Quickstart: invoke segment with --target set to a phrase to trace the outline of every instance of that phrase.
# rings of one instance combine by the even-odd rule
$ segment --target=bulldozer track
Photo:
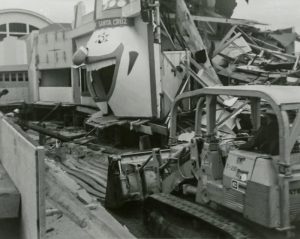
[[[236,239],[260,239],[263,237],[260,235],[258,235],[252,231],[248,227],[241,225],[241,224],[230,219],[217,213],[210,209],[205,207],[188,201],[172,195],[166,194],[155,194],[148,197],[147,201],[152,203],[154,201],[173,208],[183,213],[187,214],[207,223],[214,227],[231,238]]]

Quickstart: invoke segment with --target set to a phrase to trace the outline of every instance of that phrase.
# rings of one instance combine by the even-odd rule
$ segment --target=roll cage
[[[276,116],[278,122],[279,132],[279,159],[274,163],[278,163],[278,183],[280,190],[281,225],[279,229],[285,230],[290,228],[289,208],[289,181],[292,175],[291,164],[291,152],[296,141],[300,133],[300,87],[282,86],[247,86],[221,86],[209,87],[181,94],[175,100],[171,109],[170,126],[170,133],[169,142],[171,145],[177,143],[176,134],[178,107],[180,102],[185,99],[193,98],[197,98],[198,102],[196,107],[195,128],[195,137],[202,137],[201,122],[204,107],[206,107],[206,118],[207,116],[206,134],[207,138],[214,137],[216,125],[216,107],[219,100],[219,96],[247,97],[250,101],[252,117],[252,122],[254,130],[259,129],[261,122],[261,107],[260,103],[262,99],[270,105]],[[294,122],[290,125],[288,114],[290,110],[297,112]]]

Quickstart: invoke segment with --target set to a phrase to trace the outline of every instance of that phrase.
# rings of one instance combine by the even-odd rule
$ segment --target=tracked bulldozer
[[[170,151],[162,151],[155,149],[149,156],[138,157],[130,155],[111,159],[109,168],[106,206],[115,208],[122,206],[131,201],[143,201],[144,207],[144,221],[152,230],[156,229],[160,236],[183,237],[191,237],[184,230],[200,232],[207,230],[214,233],[213,238],[291,238],[297,234],[297,223],[300,219],[300,153],[297,148],[300,129],[300,99],[298,87],[272,86],[216,86],[185,93],[177,97],[172,108],[169,141]],[[177,125],[178,107],[181,101],[190,98],[198,101],[195,110],[195,134],[189,143],[178,142]],[[249,135],[240,137],[239,132],[233,137],[229,137],[221,133],[220,126],[228,119],[238,114],[242,114],[241,120],[249,123],[239,122],[247,126]],[[226,118],[220,121],[216,115],[219,96],[234,96],[245,103],[238,107]],[[275,124],[266,124],[265,119],[270,114]],[[241,140],[245,142],[249,139],[245,145]]]

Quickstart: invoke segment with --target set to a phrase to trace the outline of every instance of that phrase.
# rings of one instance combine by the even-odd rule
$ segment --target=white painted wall
[[[11,88],[5,87],[0,89],[1,90],[5,88],[8,89],[9,92],[10,93],[0,98],[0,105],[10,103],[23,101],[28,102],[29,102],[29,88],[27,87],[21,87]]]
[[[66,32],[58,31],[60,32],[50,32],[41,34],[37,37],[39,38],[37,48],[37,53],[39,57],[39,61],[38,68],[41,69],[67,68],[69,68],[72,64],[72,42],[71,40]]]
[[[26,42],[27,41],[18,39],[15,37],[7,37],[1,42],[0,43],[0,66],[15,65],[23,65],[27,64],[27,49]]]
[[[40,101],[63,102],[66,103],[72,103],[73,101],[73,91],[72,87],[40,87],[39,90]]]

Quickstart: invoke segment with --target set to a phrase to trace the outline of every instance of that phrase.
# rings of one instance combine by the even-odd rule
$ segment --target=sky
[[[41,14],[45,16],[51,20],[55,22],[67,23],[71,23],[73,21],[74,11],[74,7],[77,3],[81,1],[85,3],[88,11],[92,11],[94,4],[94,0],[0,0],[0,9],[13,8],[19,8],[31,10]]]
[[[233,17],[257,20],[265,23],[272,24],[275,28],[295,26],[297,31],[300,33],[300,16],[299,12],[300,6],[300,0],[249,0],[249,5],[243,0],[237,0],[238,6]],[[56,22],[72,22],[74,11],[74,5],[81,0],[0,0],[0,9],[11,8],[23,8],[38,12]],[[94,0],[82,0],[87,6],[87,11],[92,11],[94,4]]]
[[[276,28],[295,27],[296,32],[300,33],[300,16],[299,12],[300,8],[300,0],[249,0],[249,4],[246,3],[245,0],[237,0],[238,4],[233,17],[240,18],[256,20],[265,23],[273,25],[271,28]]]

